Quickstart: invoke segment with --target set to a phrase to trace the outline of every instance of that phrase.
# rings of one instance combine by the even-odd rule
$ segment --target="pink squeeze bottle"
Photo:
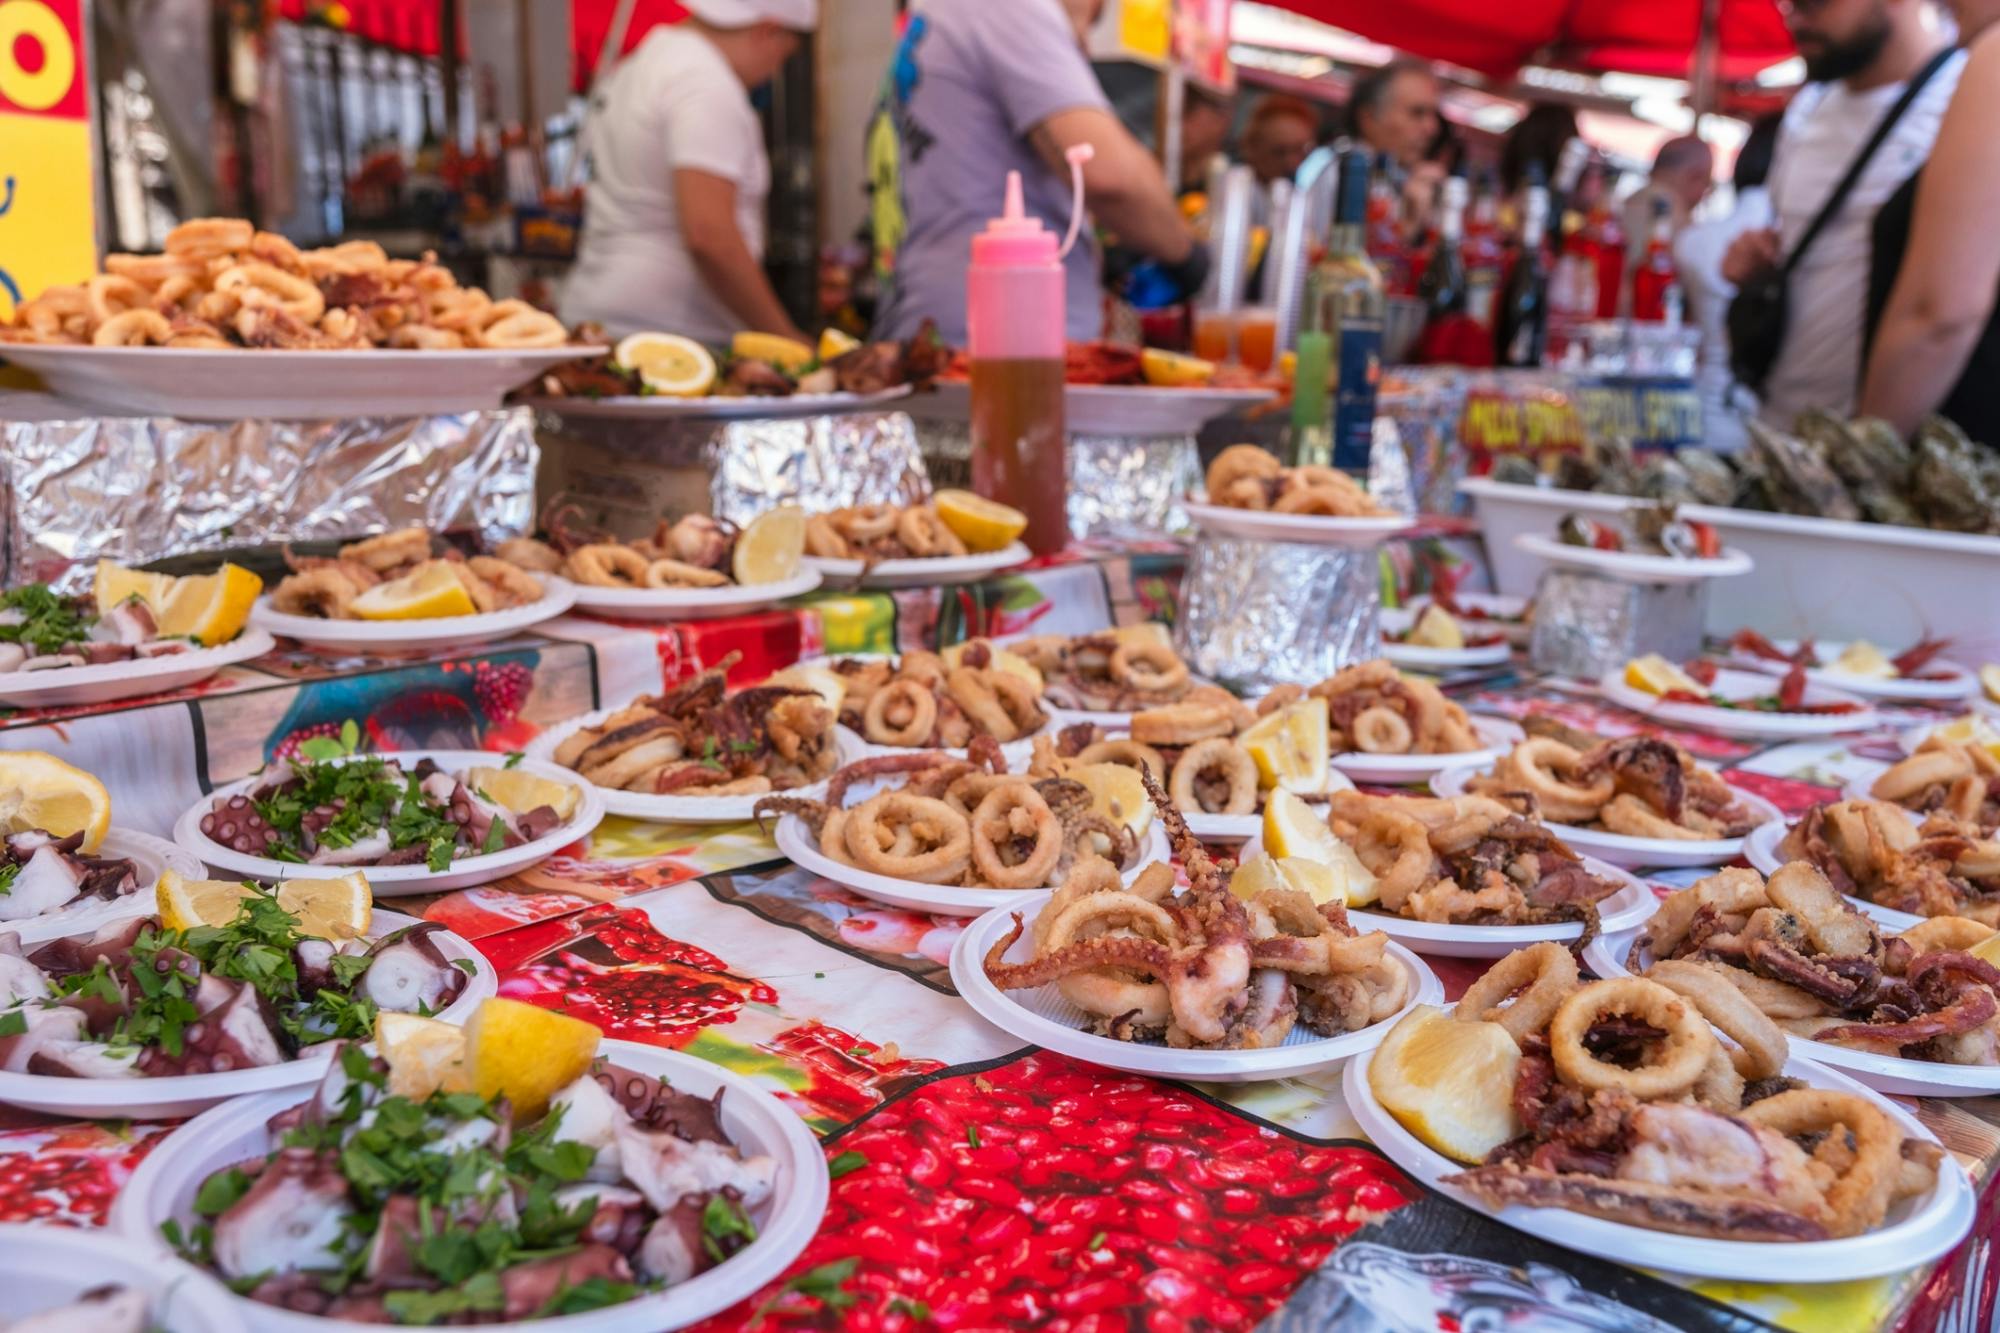
[[[1088,157],[1088,148],[1071,151],[1076,203],[1069,234],[1064,244],[1036,218],[1025,216],[1019,172],[1008,173],[1004,213],[973,238],[967,278],[973,487],[979,494],[1022,511],[1028,519],[1024,540],[1033,553],[1047,556],[1068,545],[1064,394],[1066,272],[1062,260],[1081,223],[1081,162]]]

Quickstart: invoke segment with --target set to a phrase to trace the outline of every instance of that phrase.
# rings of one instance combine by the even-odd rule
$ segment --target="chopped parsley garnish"
[[[615,1305],[631,1300],[641,1290],[635,1284],[619,1282],[600,1277],[592,1277],[579,1284],[561,1286],[552,1297],[530,1317],[537,1318],[582,1313]]]
[[[754,1224],[739,1204],[725,1195],[715,1194],[704,1208],[702,1219],[703,1246],[712,1259],[720,1262],[756,1239],[757,1232]]]
[[[320,846],[343,849],[385,831],[394,850],[423,846],[426,865],[435,872],[450,867],[463,829],[449,818],[447,808],[426,794],[414,772],[398,777],[387,761],[375,756],[346,755],[347,730],[339,741],[318,737],[301,745],[301,757],[291,765],[296,779],[254,803],[259,814],[278,835],[267,854],[278,860],[302,862],[310,858],[306,820],[322,821],[316,812],[331,806],[339,812],[310,837]],[[342,753],[316,758],[306,752],[323,740],[328,747],[343,747]]]
[[[27,1030],[26,1014],[24,1010],[17,1008],[0,1014],[0,1037],[23,1035]]]
[[[81,611],[78,604],[61,597],[45,584],[37,583],[0,593],[0,609],[22,613],[23,619],[19,624],[0,625],[0,642],[18,643],[35,655],[53,655],[66,647],[83,641],[96,618]]]
[[[517,768],[525,756],[523,751],[511,751],[506,753],[502,767],[507,770]]]
[[[11,862],[0,866],[0,895],[10,894],[14,883],[23,868],[20,864]]]

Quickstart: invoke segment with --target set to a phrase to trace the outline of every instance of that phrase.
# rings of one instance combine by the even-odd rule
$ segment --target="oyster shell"
[[[1754,418],[1745,418],[1751,437],[1751,453],[1756,457],[1770,502],[1780,512],[1852,521],[1861,519],[1862,511],[1842,481],[1815,449],[1794,436],[1770,428]]]
[[[1507,453],[1495,458],[1489,475],[1493,481],[1509,484],[1531,486],[1539,485],[1540,473],[1533,459],[1525,454]]]
[[[1674,456],[1688,475],[1694,502],[1723,508],[1732,504],[1740,483],[1738,472],[1722,455],[1706,449],[1688,448],[1678,451]]]
[[[1673,455],[1661,454],[1647,460],[1638,473],[1638,495],[1668,506],[1696,502],[1693,482],[1686,468]]]
[[[1877,522],[1919,526],[1923,522],[1907,498],[1912,461],[1888,424],[1878,420],[1845,422],[1831,413],[1814,410],[1801,414],[1795,426],[1800,437],[1820,455],[1845,484],[1867,518]]]
[[[1961,532],[1990,533],[2000,527],[2000,480],[1994,463],[1951,422],[1935,416],[1926,420],[1915,435],[1913,452],[1912,499],[1932,527]]]

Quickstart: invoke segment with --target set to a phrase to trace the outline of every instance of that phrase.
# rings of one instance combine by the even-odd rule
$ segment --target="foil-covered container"
[[[1408,464],[1410,492],[1417,512],[1444,514],[1467,509],[1470,499],[1457,494],[1458,483],[1468,474],[1467,455],[1461,440],[1460,423],[1465,409],[1466,375],[1453,367],[1398,367],[1377,396],[1378,424],[1385,420],[1393,423]]]
[[[530,412],[521,408],[416,418],[354,418],[325,421],[247,420],[209,424],[146,416],[0,421],[6,488],[0,503],[8,586],[45,580],[70,593],[84,589],[100,556],[128,564],[263,544],[337,538],[407,526],[473,533],[488,544],[533,530],[539,453]]]
[[[1664,585],[1641,585],[1606,578],[1591,572],[1552,567],[1543,571],[1535,595],[1530,660],[1536,670],[1592,680],[1638,656],[1655,653],[1679,662],[1701,654],[1709,584],[1704,580]]]
[[[1181,587],[1181,613],[1175,636],[1177,649],[1193,671],[1240,691],[1256,692],[1282,682],[1313,684],[1343,667],[1380,656],[1380,556],[1376,549],[1328,545],[1249,541],[1203,534],[1192,545]]]
[[[1072,434],[1067,441],[1067,515],[1072,538],[1156,540],[1185,530],[1189,525],[1183,501],[1201,474],[1195,437],[1185,434],[1151,437]]]

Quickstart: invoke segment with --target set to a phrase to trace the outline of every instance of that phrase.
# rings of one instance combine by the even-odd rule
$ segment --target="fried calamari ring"
[[[910,506],[897,515],[895,527],[897,539],[914,557],[957,557],[967,554],[964,544],[934,510],[927,506]]]
[[[202,260],[187,256],[113,253],[104,257],[103,268],[106,273],[131,279],[143,286],[157,288],[172,278],[206,279],[206,268]]]
[[[1973,760],[1961,749],[1939,749],[1919,752],[1893,765],[1876,778],[1869,793],[1877,799],[1898,803],[1919,796],[1934,785],[1947,787],[1974,772]]]
[[[1350,729],[1350,735],[1357,749],[1365,753],[1384,754],[1408,754],[1416,741],[1409,723],[1399,712],[1385,705],[1377,705],[1363,710],[1356,716]]]
[[[1180,937],[1171,917],[1161,907],[1133,894],[1121,891],[1118,870],[1100,857],[1082,858],[1035,922],[1037,957],[1081,941],[1114,932],[1137,934],[1173,947]],[[1137,980],[1131,968],[1096,967],[1070,973],[1056,981],[1058,991],[1093,1016],[1149,1027],[1164,1025],[1171,1014],[1166,986],[1158,980]]]
[[[1978,921],[1962,917],[1933,917],[1919,923],[1897,936],[1917,955],[1940,951],[1967,951],[1995,935],[1994,928]]]
[[[1354,493],[1327,487],[1304,487],[1281,494],[1272,507],[1273,512],[1304,515],[1334,517],[1357,517],[1366,512],[1365,500]]]
[[[460,333],[444,328],[427,325],[406,323],[389,332],[388,345],[393,348],[411,350],[461,350],[468,345]]]
[[[303,324],[316,324],[326,311],[325,297],[316,284],[309,279],[262,262],[249,262],[231,266],[215,279],[214,290],[235,296],[246,305],[267,302]]]
[[[1506,1029],[1518,1046],[1549,1024],[1556,1011],[1580,985],[1577,963],[1570,951],[1554,941],[1544,941],[1501,958],[1463,994],[1452,1015],[1463,1021],[1490,1021]]]
[[[1718,968],[1689,960],[1663,960],[1650,967],[1644,975],[1693,1001],[1703,1018],[1735,1042],[1740,1049],[1731,1056],[1733,1064],[1745,1079],[1754,1080],[1775,1077],[1782,1071],[1789,1052],[1784,1031],[1742,991],[1730,984]]]
[[[1129,733],[1134,741],[1150,745],[1182,746],[1213,737],[1227,737],[1237,730],[1234,705],[1229,702],[1188,701],[1132,714]]]
[[[1232,482],[1218,494],[1212,493],[1215,502],[1225,506],[1256,511],[1268,510],[1271,502],[1267,482],[1259,478],[1244,477]]]
[[[973,847],[972,833],[965,818],[942,801],[893,791],[879,794],[845,812],[844,840],[856,866],[872,873],[928,884],[957,883],[965,872]]]
[[[730,582],[729,578],[718,571],[671,559],[657,559],[647,563],[644,578],[644,586],[653,589],[686,588],[709,588],[725,586]]]
[[[1206,492],[1211,499],[1221,503],[1222,494],[1235,482],[1246,479],[1264,481],[1277,479],[1284,469],[1274,454],[1256,445],[1244,443],[1230,446],[1221,451],[1210,464],[1205,475]]]
[[[255,227],[247,220],[227,218],[201,218],[187,221],[173,228],[165,237],[164,248],[168,256],[184,259],[207,260],[247,250],[255,233]]]
[[[1560,1005],[1549,1023],[1549,1040],[1556,1069],[1564,1080],[1587,1091],[1620,1088],[1638,1100],[1673,1098],[1689,1091],[1702,1076],[1718,1041],[1695,1007],[1665,986],[1643,978],[1629,977],[1591,983],[1577,990]],[[1666,1033],[1656,1052],[1648,1043],[1649,1062],[1631,1070],[1600,1060],[1583,1043],[1590,1028],[1607,1015],[1628,1015]]]
[[[1355,792],[1335,792],[1334,816],[1353,827],[1353,834],[1347,838],[1364,865],[1378,877],[1376,886],[1383,908],[1391,912],[1400,911],[1411,896],[1432,882],[1435,857],[1426,826],[1420,821],[1385,804],[1372,804],[1367,797]],[[1363,806],[1357,818],[1342,813],[1341,797],[1356,797]]]
[[[1126,738],[1115,738],[1095,742],[1085,747],[1076,757],[1077,764],[1112,763],[1150,772],[1157,781],[1167,776],[1164,756],[1154,747]]]
[[[872,743],[900,747],[914,747],[928,744],[938,719],[938,700],[930,688],[916,680],[898,679],[874,692],[869,698],[863,713],[863,736]]]
[[[974,725],[1004,744],[1017,739],[1022,733],[999,697],[1000,674],[969,667],[958,667],[950,670],[945,679],[946,691]]]
[[[127,310],[150,305],[149,292],[134,279],[110,274],[99,274],[90,278],[85,286],[89,312],[92,318],[102,323]]]
[[[1064,828],[1040,794],[1026,780],[1010,780],[995,787],[981,801],[971,817],[971,846],[973,865],[984,882],[998,889],[1024,889],[1044,886],[1054,874],[1064,846]]]
[[[896,507],[887,503],[853,506],[835,514],[836,526],[844,530],[845,535],[851,542],[867,542],[891,535],[895,530],[900,515]]]
[[[837,531],[827,514],[811,515],[807,520],[805,534],[807,554],[818,558],[841,559],[851,558],[852,551],[848,541]]]
[[[90,337],[93,346],[107,347],[164,345],[174,337],[174,330],[166,318],[152,309],[142,307],[123,311],[100,323]]]
[[[1228,815],[1243,815],[1253,813],[1257,806],[1258,770],[1250,754],[1234,741],[1226,738],[1208,738],[1188,747],[1175,763],[1168,788],[1175,804],[1184,811]],[[1204,802],[1197,790],[1197,782],[1212,773],[1226,786],[1226,794],[1219,806]]]
[[[1122,643],[1111,652],[1108,664],[1108,674],[1114,682],[1138,691],[1157,693],[1177,689],[1189,682],[1189,668],[1170,646],[1155,642]]]
[[[1555,823],[1576,823],[1593,819],[1615,793],[1614,776],[1607,770],[1586,782],[1567,781],[1567,775],[1574,774],[1583,757],[1578,751],[1550,737],[1532,737],[1519,743],[1505,761],[1519,786],[1533,795],[1543,818]]]
[[[565,558],[553,546],[534,538],[518,537],[502,540],[494,550],[497,557],[522,569],[535,573],[560,574]]]
[[[1711,840],[1713,834],[1679,824],[1661,815],[1636,795],[1626,793],[1617,795],[1598,812],[1598,821],[1610,832],[1626,836],[1666,840]]]
[[[1305,688],[1295,683],[1281,683],[1273,688],[1258,700],[1255,706],[1256,716],[1263,717],[1299,701],[1306,693]]]
[[[1825,1190],[1825,1203],[1832,1216],[1827,1229],[1835,1237],[1858,1235],[1881,1225],[1900,1176],[1902,1134],[1889,1116],[1861,1095],[1808,1087],[1786,1091],[1754,1103],[1738,1112],[1742,1119],[1790,1137],[1825,1135],[1822,1146],[1831,1141],[1843,1156],[1852,1155]]]
[[[596,543],[579,547],[568,556],[565,567],[568,577],[588,586],[618,588],[644,588],[648,565],[646,559],[630,547],[619,543]]]
[[[492,586],[499,595],[503,606],[524,606],[540,601],[545,590],[542,582],[511,562],[494,556],[475,555],[466,562],[471,571]]]
[[[481,316],[474,342],[481,347],[495,349],[535,349],[560,347],[569,340],[563,324],[553,316],[518,301],[504,301],[494,305]]]

